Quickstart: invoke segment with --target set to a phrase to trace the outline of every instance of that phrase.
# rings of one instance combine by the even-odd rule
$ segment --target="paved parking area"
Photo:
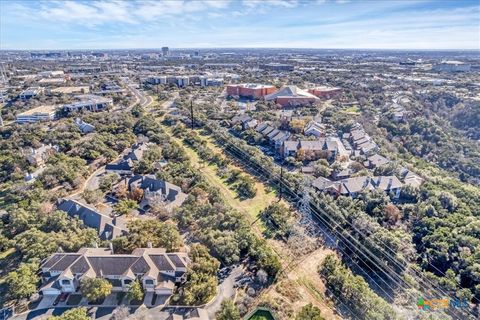
[[[50,308],[52,305],[57,296],[55,295],[48,295],[43,297],[41,301],[37,307],[36,309],[41,309]]]
[[[108,306],[117,305],[117,293],[115,292],[106,297],[102,305]]]

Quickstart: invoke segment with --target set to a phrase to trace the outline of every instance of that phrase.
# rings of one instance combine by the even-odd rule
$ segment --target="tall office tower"
[[[167,47],[162,47],[162,55],[165,56],[169,56],[169,48]]]

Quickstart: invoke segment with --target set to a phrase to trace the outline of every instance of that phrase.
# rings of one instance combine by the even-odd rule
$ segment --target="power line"
[[[371,262],[373,261],[363,252],[365,252],[369,255],[383,267],[383,273],[401,288],[405,289],[399,282],[404,282],[408,287],[412,287],[400,275],[383,261],[376,256],[377,255],[367,248],[354,237],[344,227],[340,226],[334,221],[327,221],[323,216],[330,218],[326,212],[315,204],[311,202],[316,218],[323,219],[323,223],[339,235],[343,235],[337,229],[343,230],[353,241],[357,243],[357,246],[351,246],[352,248],[359,247],[360,251],[353,251],[362,261],[368,268],[368,265],[357,255],[360,253]],[[253,154],[248,154],[233,143],[229,141],[228,133],[226,138],[223,136],[221,131],[215,123],[209,123],[209,129],[213,131],[212,128],[217,128],[216,132],[222,142],[228,145],[222,145],[227,151],[228,146],[233,147],[237,153],[240,152],[240,158],[256,165],[257,169],[252,169],[257,172],[258,168],[262,171],[260,174],[272,183],[276,184],[287,191],[291,197],[291,201],[295,202],[299,200],[297,194],[298,188],[293,192],[291,188],[283,178],[282,167],[280,170],[282,174],[282,179],[278,179],[273,167],[272,172],[252,161]],[[400,257],[393,258],[380,247],[376,247],[377,250],[383,253],[384,258],[395,267],[402,270],[410,264],[402,257],[404,264],[402,264],[397,261]],[[421,278],[422,282],[430,284],[430,289],[435,290],[434,287],[437,287],[437,290],[448,296],[442,288],[435,284],[414,268],[413,271],[417,276]],[[343,223],[345,223],[359,234],[363,234],[347,220],[343,218]],[[390,252],[395,253],[388,245],[384,244],[385,248],[390,249]],[[383,242],[377,239],[371,243],[377,245],[376,241]],[[393,279],[392,276],[396,276],[398,280]],[[336,226],[334,229],[332,223]],[[350,246],[353,243],[349,242]]]
[[[389,273],[392,272],[392,269],[386,265],[383,261],[379,260],[370,250],[366,248],[361,244],[359,242],[359,245],[363,250],[367,252],[375,258],[377,258],[376,261],[377,261],[384,266],[385,270],[389,270],[391,272],[385,272],[386,275],[389,276]],[[385,257],[389,258],[390,262],[398,267],[399,265],[403,270],[404,265],[399,264],[397,260],[390,260],[393,258],[388,255],[385,255]],[[399,281],[405,282],[398,274],[398,273],[393,270],[393,275],[395,275],[401,280]],[[237,153],[239,149],[243,154],[245,152],[233,144],[230,143],[230,145],[237,149]],[[348,220],[344,221],[349,224],[352,228],[359,232]],[[318,211],[319,208],[315,208],[317,212],[317,217],[321,219],[321,215]],[[431,288],[433,290],[433,286],[430,281],[423,279],[422,278],[423,282],[430,282]],[[283,179],[279,181],[276,182],[282,184],[280,185],[285,185],[285,183]],[[224,142],[227,142],[228,138],[221,137]],[[271,178],[275,178],[271,172],[268,172]],[[394,280],[390,277],[394,282],[398,284],[398,283],[399,282]],[[250,160],[252,155],[248,155]],[[324,219],[323,221],[327,223],[328,225],[328,222]],[[343,227],[339,227],[345,231],[346,231]],[[352,238],[358,242],[358,240],[352,237]],[[286,189],[290,188],[290,186],[287,186]],[[393,250],[387,246],[385,246],[391,250]],[[332,227],[331,223],[330,225],[329,223],[330,228]],[[441,288],[439,291],[443,291]],[[422,277],[421,273],[419,276]],[[381,251],[380,247],[378,249]],[[402,287],[403,288],[404,287],[400,285],[400,287]]]

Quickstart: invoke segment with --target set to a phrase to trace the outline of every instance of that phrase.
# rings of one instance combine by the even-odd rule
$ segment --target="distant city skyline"
[[[174,48],[295,48],[346,49],[480,49],[480,5],[478,0],[439,1],[421,0],[364,1],[328,0],[307,1],[295,0],[258,0],[138,1],[13,1],[0,0],[0,50],[24,49],[29,50],[126,49],[159,48],[163,46]]]

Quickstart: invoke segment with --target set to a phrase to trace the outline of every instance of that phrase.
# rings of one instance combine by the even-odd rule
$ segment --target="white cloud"
[[[164,1],[145,0],[139,1],[103,0],[99,1],[80,2],[70,1],[54,1],[41,3],[37,18],[51,22],[72,23],[83,24],[91,27],[100,25],[111,22],[138,24],[146,20],[151,21],[164,17],[176,16],[180,16],[188,13],[224,9],[229,6],[231,0],[192,0],[186,1],[182,0],[172,1],[168,0]],[[24,12],[28,12],[30,9],[24,6],[20,6]]]
[[[305,1],[268,0],[220,1],[213,0],[197,1],[132,1],[112,0],[75,2],[71,1],[40,2],[28,7],[25,2],[10,3],[0,0],[2,7],[0,13],[2,48],[93,48],[146,48],[157,47],[163,44],[173,47],[296,47],[329,48],[420,48],[428,49],[443,48],[478,48],[480,35],[478,20],[480,10],[478,6],[451,8],[430,6],[430,10],[419,10],[416,6],[420,0],[382,2],[377,5],[363,5],[359,2],[353,1],[345,5],[337,5],[335,0],[327,0],[320,11],[313,8]]]
[[[130,12],[130,7],[127,2],[121,1],[102,1],[85,3],[70,1],[43,2],[38,12],[38,17],[46,21],[51,22],[80,23],[89,26],[95,26],[110,22],[114,22],[131,23],[135,22]],[[37,17],[33,16],[34,20]]]
[[[263,7],[274,6],[288,8],[293,8],[297,6],[299,1],[295,0],[243,0],[243,4],[247,7],[249,8],[253,8],[261,6]]]
[[[227,6],[231,3],[230,2],[229,0],[204,0],[203,3],[204,3],[208,6],[219,9],[229,7]]]

